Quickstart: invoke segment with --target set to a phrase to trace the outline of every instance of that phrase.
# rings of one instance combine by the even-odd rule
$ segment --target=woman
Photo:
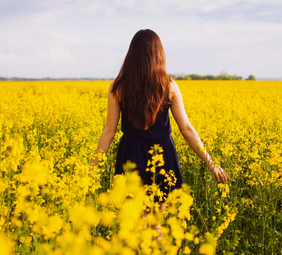
[[[144,184],[150,184],[152,181],[152,173],[146,171],[148,158],[150,159],[148,152],[153,144],[159,144],[163,149],[164,167],[165,171],[173,170],[176,178],[176,182],[174,186],[168,188],[163,175],[156,175],[156,183],[160,185],[160,188],[166,195],[169,189],[181,188],[182,178],[174,143],[170,135],[171,129],[168,111],[170,107],[173,116],[184,138],[196,153],[207,165],[209,170],[213,172],[215,179],[219,182],[228,182],[228,175],[223,169],[215,165],[207,152],[199,149],[204,147],[197,133],[189,121],[185,111],[181,94],[177,84],[166,74],[165,55],[161,41],[157,34],[149,29],[138,31],[133,38],[121,69],[116,79],[111,83],[108,94],[108,108],[106,124],[98,143],[97,151],[107,152],[115,135],[120,115],[122,112],[122,126],[123,136],[121,140],[117,156],[115,174],[121,174],[123,171],[123,164],[128,160],[137,164],[137,168]],[[96,165],[97,163],[94,158],[91,163]]]

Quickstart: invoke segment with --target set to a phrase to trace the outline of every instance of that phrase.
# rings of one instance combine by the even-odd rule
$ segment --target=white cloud
[[[54,48],[51,48],[50,51],[50,55],[53,59],[62,60],[67,60],[71,59],[71,55],[69,51],[66,50],[62,47],[58,47]]]
[[[157,32],[162,40],[167,53],[168,67],[171,72],[187,72],[218,73],[223,70],[233,73],[233,71],[240,75],[252,68],[260,73],[271,74],[280,74],[279,68],[282,64],[282,53],[279,49],[282,42],[282,27],[281,8],[282,0],[249,0],[245,1],[233,0],[228,1],[216,0],[195,0],[191,1],[175,0],[153,0],[149,1],[135,0],[69,0],[59,1],[55,0],[27,1],[13,0],[0,3],[0,64],[5,66],[2,70],[12,75],[33,76],[36,72],[36,76],[55,76],[86,75],[100,77],[114,77],[121,65],[133,35],[141,28],[150,28]],[[15,5],[5,9],[9,2]],[[267,64],[272,59],[274,64]],[[240,61],[248,64],[241,65]]]
[[[10,62],[14,62],[20,60],[20,57],[15,54],[11,53],[7,54],[3,53],[0,52],[0,64],[2,61],[3,65],[6,61]]]
[[[7,40],[3,38],[0,38],[0,47],[3,46],[7,45]]]
[[[56,32],[52,31],[50,31],[47,33],[50,40],[58,42],[61,44],[68,44],[81,45],[87,42],[87,40],[86,39],[81,37],[81,36],[70,35]]]
[[[47,59],[49,58],[60,61],[67,61],[71,59],[72,59],[70,52],[62,47],[63,46],[60,46],[56,47],[52,47],[49,51],[45,52],[39,53],[39,57],[43,59]]]
[[[226,11],[235,12],[233,11],[239,12],[246,11],[261,5],[277,7],[282,4],[282,0],[248,0],[244,1],[238,0],[231,0],[227,1],[217,0],[194,0],[190,1],[176,0],[173,1],[169,0],[150,0],[152,1],[134,0],[129,1],[121,0],[115,0],[107,1],[101,0],[97,0],[93,3],[92,1],[84,1],[78,8],[94,15],[101,14],[105,14],[110,16],[120,12],[131,15],[132,14],[145,14],[158,15],[163,14],[170,15],[176,12],[183,15],[189,15],[208,14],[220,10],[224,9]]]

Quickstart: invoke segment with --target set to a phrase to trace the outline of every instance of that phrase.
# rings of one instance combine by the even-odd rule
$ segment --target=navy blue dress
[[[145,130],[134,128],[128,117],[127,112],[122,108],[122,104],[120,103],[122,118],[121,126],[123,134],[119,146],[118,150],[115,170],[115,174],[123,174],[123,164],[128,160],[137,164],[137,169],[142,180],[143,180],[143,184],[152,184],[153,175],[150,171],[146,171],[148,159],[152,157],[148,152],[153,145],[159,144],[163,149],[164,166],[156,168],[156,182],[164,193],[164,198],[172,190],[180,188],[183,181],[175,147],[174,142],[171,136],[172,129],[170,124],[169,113],[169,107],[166,107],[163,111],[159,111],[154,124],[149,129]],[[168,182],[164,182],[165,176],[157,173],[163,168],[167,174],[169,170],[173,170],[176,178],[176,182],[174,186],[169,186]]]

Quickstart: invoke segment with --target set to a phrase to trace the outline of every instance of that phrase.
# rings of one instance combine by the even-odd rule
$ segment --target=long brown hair
[[[119,73],[113,84],[112,93],[120,99],[123,107],[127,112],[129,120],[135,128],[146,130],[147,129],[154,124],[158,111],[163,109],[166,101],[165,99],[169,92],[169,87],[171,80],[166,71],[165,53],[160,39],[156,33],[151,30],[147,29],[138,31],[133,38],[123,64]]]

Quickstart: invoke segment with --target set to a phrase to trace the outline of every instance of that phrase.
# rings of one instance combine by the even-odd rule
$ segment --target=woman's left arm
[[[108,93],[108,102],[107,115],[106,124],[104,129],[99,139],[98,144],[96,151],[96,153],[98,153],[102,150],[105,154],[107,152],[112,142],[115,135],[120,115],[120,108],[118,98],[111,92],[114,81],[110,85]],[[91,162],[91,166],[95,166],[98,162],[97,157],[94,157]]]
[[[174,80],[171,84],[172,97],[171,100],[171,111],[181,133],[190,146],[195,152],[207,165],[209,170],[213,173],[216,180],[220,183],[221,181],[224,183],[229,181],[228,174],[220,167],[214,164],[213,160],[205,149],[200,149],[204,147],[198,134],[194,128],[191,124],[188,118],[185,110],[181,93],[178,86]]]

